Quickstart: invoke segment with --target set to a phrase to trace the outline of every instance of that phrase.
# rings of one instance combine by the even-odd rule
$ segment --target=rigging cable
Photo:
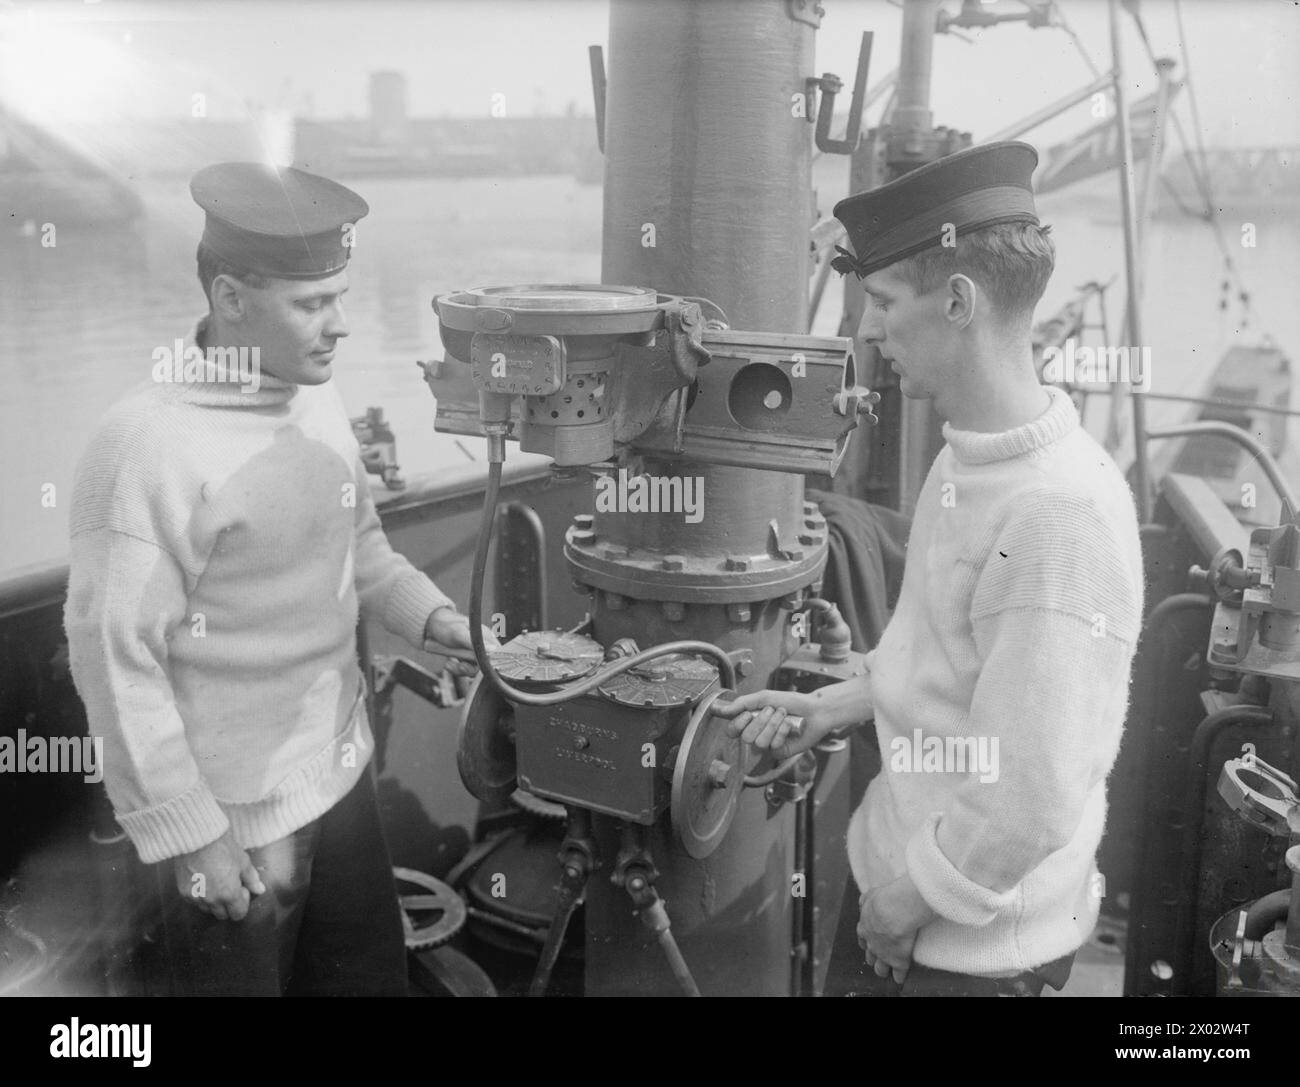
[[[1232,284],[1242,307],[1241,324],[1243,329],[1249,325],[1253,316],[1252,295],[1236,265],[1227,242],[1212,186],[1203,139],[1203,131],[1190,63],[1186,31],[1183,23],[1181,0],[1174,0],[1174,5],[1182,63],[1196,141],[1196,155],[1177,115],[1170,111],[1193,181],[1204,203],[1204,213],[1199,216],[1209,224],[1222,257],[1227,278],[1224,283],[1225,294]],[[1148,58],[1154,67],[1156,58],[1140,11],[1135,4],[1129,9],[1136,25]],[[1221,300],[1220,308],[1226,311],[1227,303],[1226,297]],[[1164,187],[1173,194],[1172,189],[1165,180]],[[1181,209],[1188,210],[1174,195]]]
[[[1051,8],[1053,23],[1067,34],[1095,79],[1101,76],[1101,72],[1087,51],[1078,35],[1068,21],[1063,10],[1058,3],[1052,3]]]

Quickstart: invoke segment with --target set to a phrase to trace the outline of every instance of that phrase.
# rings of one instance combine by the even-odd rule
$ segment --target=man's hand
[[[174,861],[175,876],[180,896],[220,920],[241,921],[247,915],[252,895],[263,894],[266,888],[247,853],[238,844],[229,829],[219,839],[196,851],[176,857]]]
[[[910,876],[905,874],[889,883],[865,893],[862,897],[857,933],[859,942],[864,951],[867,965],[872,967],[877,976],[884,978],[891,972],[896,983],[902,984],[910,967],[918,930],[937,916],[921,896]]]
[[[819,743],[835,725],[827,719],[822,702],[811,695],[795,692],[763,690],[736,698],[729,703],[715,702],[711,713],[731,720],[727,727],[728,735],[741,737],[743,741],[763,751],[770,750],[779,758],[788,758]],[[789,738],[790,716],[803,717],[803,732],[796,738]]]
[[[424,639],[449,647],[473,651],[469,619],[448,605],[433,610],[426,623]],[[472,675],[477,671],[476,664],[449,657],[447,667],[452,674],[465,676]],[[484,626],[482,630],[486,649],[500,648],[500,643],[488,627]],[[428,647],[430,652],[437,653],[437,646]]]

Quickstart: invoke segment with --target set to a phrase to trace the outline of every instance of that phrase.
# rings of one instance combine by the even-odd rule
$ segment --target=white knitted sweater
[[[390,548],[376,514],[354,436],[335,385],[296,386],[264,374],[255,393],[217,381],[181,384],[146,383],[114,406],[90,441],[77,470],[71,514],[70,578],[65,617],[74,681],[87,709],[90,732],[104,738],[105,784],[119,820],[146,863],[194,851],[231,829],[245,849],[267,844],[311,822],[346,794],[362,773],[374,746],[364,708],[355,634],[359,611],[419,647],[429,613],[451,603],[428,578]]]
[[[1046,413],[1027,425],[994,435],[944,428],[947,444],[935,461],[918,500],[898,607],[869,663],[883,767],[851,821],[848,837],[851,865],[860,889],[875,888],[907,872],[938,918],[921,929],[913,953],[919,964],[962,973],[1006,974],[1049,962],[1079,947],[1096,923],[1102,889],[1093,863],[1106,816],[1105,782],[1117,752],[1128,699],[1129,673],[1142,615],[1143,571],[1132,496],[1112,460],[1082,428],[1068,395],[1048,387],[1051,403]],[[995,774],[960,766],[956,738],[973,739],[996,757]],[[929,756],[942,743],[954,756],[944,765]]]

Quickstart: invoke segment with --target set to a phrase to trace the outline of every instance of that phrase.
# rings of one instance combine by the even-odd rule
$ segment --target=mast
[[[1126,338],[1130,348],[1140,348],[1144,342],[1142,315],[1140,304],[1138,245],[1131,125],[1120,29],[1118,0],[1108,0],[1116,114],[1120,161],[1118,169],[1123,221],[1127,318]],[[1139,523],[1145,524],[1150,520],[1151,502],[1148,473],[1147,436],[1144,399],[1139,395],[1131,396],[1134,431],[1134,489]],[[1167,83],[1162,75],[1162,88]]]

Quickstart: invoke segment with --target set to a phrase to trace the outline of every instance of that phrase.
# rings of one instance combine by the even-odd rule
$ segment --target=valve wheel
[[[719,701],[728,702],[737,697],[736,692],[722,689],[705,696],[696,708],[683,735],[673,772],[670,809],[672,823],[679,842],[688,854],[697,859],[704,859],[717,849],[734,819],[752,756],[740,739],[727,734],[728,719],[712,716],[712,706]]]
[[[456,891],[447,884],[422,872],[394,866],[394,879],[399,885],[399,898],[406,946],[408,950],[421,950],[439,946],[451,940],[466,923],[467,910],[464,902]],[[415,885],[426,893],[401,894],[400,884]]]

